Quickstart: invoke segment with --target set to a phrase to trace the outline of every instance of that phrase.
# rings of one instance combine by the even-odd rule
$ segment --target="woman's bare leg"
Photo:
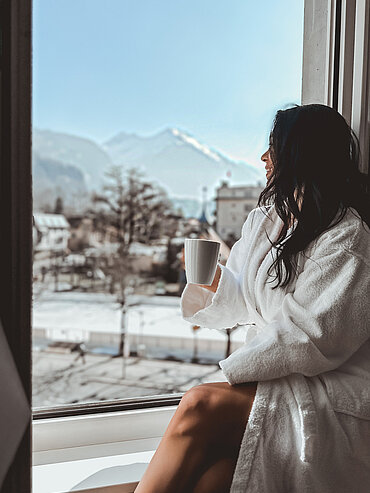
[[[197,493],[216,492],[216,490],[205,486],[205,483],[220,486],[222,477],[226,485],[230,486],[234,469],[246,423],[254,400],[257,384],[252,383],[235,386],[231,386],[227,383],[211,383],[195,387],[185,394],[178,407],[153,458],[136,490],[136,493],[179,493],[196,491]]]

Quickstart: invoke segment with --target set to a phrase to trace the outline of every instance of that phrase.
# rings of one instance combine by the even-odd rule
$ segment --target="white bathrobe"
[[[187,284],[181,302],[183,317],[190,322],[204,327],[220,329],[244,324],[246,343],[219,364],[230,385],[258,381],[255,399],[242,441],[231,489],[231,493],[370,493],[370,230],[353,209],[349,209],[341,222],[315,239],[298,258],[298,276],[290,286],[273,290],[266,273],[276,254],[265,234],[275,241],[283,225],[274,206],[253,209],[243,226],[241,239],[234,244],[225,267],[220,265],[222,272],[217,292],[213,293],[199,286]]]

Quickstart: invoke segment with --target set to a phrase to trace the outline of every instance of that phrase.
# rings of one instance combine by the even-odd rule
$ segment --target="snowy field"
[[[46,291],[33,305],[33,320],[34,336],[49,340],[82,341],[89,344],[106,346],[118,344],[121,319],[120,306],[111,295],[100,293],[61,292]],[[190,324],[182,319],[180,308],[180,298],[164,296],[132,296],[126,318],[126,329],[131,346],[174,348],[191,349],[194,343],[194,335]],[[226,345],[226,335],[221,331],[203,328],[196,332],[199,351],[220,351]],[[233,350],[243,344],[245,337],[245,329],[241,327],[232,334]]]
[[[226,336],[218,330],[202,329],[196,332],[198,364],[194,363],[194,334],[190,324],[182,319],[180,309],[180,299],[176,297],[132,297],[126,319],[131,350],[141,348],[141,354],[135,357],[121,358],[112,357],[111,349],[117,353],[121,320],[120,307],[111,295],[95,293],[61,292],[45,291],[39,299],[34,302],[33,319],[34,348],[33,355],[33,406],[38,407],[126,398],[182,392],[200,383],[226,381],[218,366],[218,361],[224,357],[226,346]],[[77,353],[61,352],[46,346],[52,341],[84,341],[90,350],[82,360]],[[241,328],[232,335],[232,351],[242,343],[245,336]]]

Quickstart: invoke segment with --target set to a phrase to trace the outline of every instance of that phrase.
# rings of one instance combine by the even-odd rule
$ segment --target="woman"
[[[141,493],[193,492],[198,493],[244,492],[259,493],[286,492],[363,493],[370,491],[370,323],[369,310],[370,288],[370,203],[365,178],[359,171],[358,141],[342,116],[331,107],[315,104],[294,107],[277,112],[271,133],[269,148],[262,156],[267,172],[267,185],[259,198],[258,207],[250,213],[242,229],[242,236],[232,249],[226,266],[219,265],[212,286],[187,285],[182,296],[182,311],[184,319],[203,327],[221,329],[240,324],[246,327],[246,343],[219,364],[228,382],[199,385],[185,394],[136,492]]]

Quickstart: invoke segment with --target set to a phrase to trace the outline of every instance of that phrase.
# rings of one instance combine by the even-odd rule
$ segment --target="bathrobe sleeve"
[[[221,275],[216,293],[214,293],[196,284],[187,284],[183,292],[181,299],[181,305],[182,315],[184,319],[194,324],[202,327],[219,329],[230,328],[238,323],[241,324],[246,323],[248,318],[248,312],[244,297],[241,290],[240,279],[241,272],[246,258],[247,243],[250,241],[251,227],[254,213],[257,209],[253,209],[249,214],[242,228],[242,233],[241,237],[233,246],[225,266],[219,264],[221,271]]]
[[[370,289],[369,234],[363,231],[362,247],[354,251],[343,246],[328,235],[311,252],[311,256],[305,262],[304,268],[298,278],[293,292],[287,292],[278,311],[271,321],[261,328],[250,342],[237,350],[226,359],[220,362],[220,366],[230,384],[273,379],[296,373],[312,376],[335,369],[347,360],[370,336],[370,318],[369,311]]]

